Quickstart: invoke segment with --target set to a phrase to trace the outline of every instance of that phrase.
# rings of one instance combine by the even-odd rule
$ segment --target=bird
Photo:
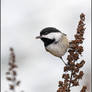
[[[44,44],[44,46],[47,52],[51,53],[52,55],[60,58],[61,60],[62,58],[62,62],[63,61],[65,65],[67,65],[64,61],[62,57],[63,56],[64,56],[67,51],[67,50],[69,47],[69,41],[66,34],[62,32],[56,28],[52,27],[47,27],[43,29],[40,31],[40,36],[37,36],[36,39],[41,39]]]

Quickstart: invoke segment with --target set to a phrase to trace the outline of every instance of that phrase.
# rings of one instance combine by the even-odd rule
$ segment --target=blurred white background
[[[84,37],[85,37],[85,40],[83,44],[84,48],[83,57],[81,57],[85,59],[86,63],[82,69],[84,70],[85,74],[85,75],[81,81],[81,86],[76,88],[72,88],[72,92],[79,92],[79,91],[83,84],[91,85],[90,84],[90,76],[91,70],[90,72],[91,66],[91,0],[1,0],[1,92],[5,92],[8,88],[8,83],[5,78],[5,72],[6,72],[8,68],[9,54],[9,48],[12,47],[14,48],[16,56],[16,62],[19,66],[18,71],[18,77],[21,81],[21,85],[20,85],[19,89],[23,89],[26,92],[55,92],[58,88],[58,81],[62,79],[63,69],[64,64],[60,61],[60,59],[53,56],[46,52],[44,48],[43,44],[40,40],[36,40],[35,38],[43,28],[50,26],[51,27],[55,27],[63,32],[67,34],[69,39],[71,40],[75,37],[73,37],[76,32],[77,25],[79,20],[79,15],[83,12],[86,16],[86,22],[85,20],[86,25],[86,29]],[[20,92],[19,90],[16,92]]]

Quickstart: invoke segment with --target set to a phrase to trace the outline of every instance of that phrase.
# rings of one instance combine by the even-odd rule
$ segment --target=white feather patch
[[[62,34],[63,33],[57,32],[52,32],[54,33],[50,33],[46,35],[42,35],[42,37],[51,39],[55,39],[55,41],[57,41],[61,38]]]

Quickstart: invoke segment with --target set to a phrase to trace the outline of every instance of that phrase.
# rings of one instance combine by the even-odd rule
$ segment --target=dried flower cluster
[[[80,71],[80,70],[83,66],[85,64],[85,60],[80,60],[80,56],[82,55],[83,50],[83,46],[80,44],[82,44],[84,39],[83,37],[85,29],[84,25],[85,26],[84,22],[85,20],[85,15],[82,13],[80,16],[80,20],[78,24],[77,31],[78,32],[74,35],[75,39],[76,40],[72,40],[70,43],[70,47],[68,51],[69,53],[69,55],[67,57],[68,62],[66,66],[65,64],[64,71],[64,75],[63,73],[62,78],[65,80],[63,81],[59,81],[59,87],[57,91],[58,92],[70,92],[71,90],[70,88],[72,87],[79,86],[79,80],[82,79],[83,75],[84,75],[83,71]],[[79,92],[86,92],[87,87],[85,86],[83,86],[82,90]]]
[[[10,53],[11,51],[10,55],[10,59],[8,64],[9,66],[8,72],[6,72],[6,78],[9,82],[9,88],[12,92],[16,92],[15,89],[16,91],[16,87],[20,85],[20,81],[18,80],[17,80],[16,76],[17,78],[17,73],[16,68],[18,68],[18,66],[14,63],[16,62],[15,57],[15,56],[13,48],[10,48]]]
[[[84,85],[80,92],[86,92],[87,87],[85,86]]]

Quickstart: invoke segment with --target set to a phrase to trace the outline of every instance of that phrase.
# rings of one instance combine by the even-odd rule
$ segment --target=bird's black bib
[[[41,39],[44,43],[44,45],[45,47],[51,44],[55,41],[55,39],[51,39],[45,38],[41,38]]]

